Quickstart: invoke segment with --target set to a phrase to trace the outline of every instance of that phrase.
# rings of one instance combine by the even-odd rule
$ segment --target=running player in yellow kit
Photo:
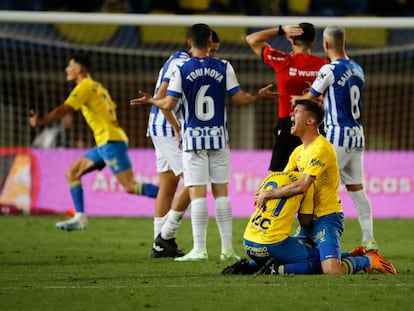
[[[158,190],[158,186],[145,183],[137,183],[134,178],[131,161],[128,155],[128,137],[117,121],[116,106],[106,88],[91,78],[90,73],[91,63],[89,57],[85,54],[77,54],[70,57],[66,70],[67,81],[74,81],[76,85],[64,103],[54,109],[41,118],[32,110],[29,122],[32,127],[42,126],[62,118],[73,111],[81,110],[83,115],[95,138],[96,146],[87,152],[82,158],[78,160],[68,168],[65,175],[68,182],[76,213],[71,219],[56,223],[56,228],[69,231],[85,229],[87,225],[87,220],[84,209],[84,201],[81,177],[89,172],[103,169],[107,164],[127,193],[152,197],[156,197]]]

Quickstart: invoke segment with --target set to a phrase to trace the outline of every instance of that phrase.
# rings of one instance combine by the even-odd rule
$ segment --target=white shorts
[[[334,146],[336,151],[341,180],[341,184],[348,185],[362,184],[364,175],[363,170],[363,157],[364,151],[361,149],[349,149],[344,147]]]
[[[225,184],[229,182],[230,178],[230,152],[228,148],[227,149],[207,150],[187,151],[183,153],[184,183],[185,186],[189,186],[208,185],[209,183],[218,184]]]
[[[182,156],[182,152],[178,146],[178,140],[174,137],[152,136],[151,137],[155,150],[157,171],[158,173],[170,171],[171,170],[177,176],[183,173]]]

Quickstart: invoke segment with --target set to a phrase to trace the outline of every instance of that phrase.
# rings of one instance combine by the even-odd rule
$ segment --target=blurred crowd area
[[[314,16],[414,16],[414,0],[275,0],[271,1],[267,0],[161,0],[154,1],[147,0],[0,0],[0,10],[48,11],[100,12],[129,13],[147,13],[164,12],[178,14],[230,14],[253,15]]]

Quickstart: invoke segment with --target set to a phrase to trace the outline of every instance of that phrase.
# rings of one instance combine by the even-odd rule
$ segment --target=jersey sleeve
[[[275,49],[270,46],[267,46],[263,48],[262,53],[262,57],[263,63],[277,69],[286,65],[287,59],[287,55],[286,53],[279,50]]]
[[[333,65],[329,64],[322,66],[318,73],[318,75],[311,87],[310,91],[314,96],[318,97],[322,94],[324,94],[328,87],[334,83],[335,79],[333,72]]]
[[[183,63],[186,60],[182,58],[176,58],[170,61],[167,67],[163,77],[162,81],[165,82],[169,83],[174,71],[175,71],[176,67]]]
[[[88,94],[90,94],[90,92],[88,92],[88,88],[89,84],[85,83],[81,83],[76,85],[67,98],[64,102],[64,104],[66,104],[70,106],[75,110],[79,110],[81,108],[82,104],[88,101]]]
[[[167,96],[172,96],[177,98],[181,98],[182,96],[182,82],[181,73],[179,67],[176,65],[171,73],[170,82],[167,89]]]
[[[226,62],[226,89],[228,92],[230,96],[231,96],[240,91],[241,89],[236,75],[233,66],[228,62]]]

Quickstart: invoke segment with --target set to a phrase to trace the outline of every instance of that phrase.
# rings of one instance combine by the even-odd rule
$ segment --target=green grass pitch
[[[224,276],[219,273],[228,264],[219,261],[220,246],[217,226],[214,219],[210,219],[207,238],[209,258],[208,262],[176,262],[172,259],[151,259],[149,255],[151,250],[153,225],[153,218],[132,218],[90,217],[87,230],[74,232],[60,231],[54,228],[54,223],[62,219],[54,216],[1,216],[0,221],[0,310],[167,310],[171,311],[196,310],[381,310],[414,310],[414,219],[374,219],[375,234],[383,255],[394,263],[400,273],[396,276],[375,273],[338,276],[316,275],[294,276]],[[342,244],[343,250],[349,250],[358,245],[361,235],[357,219],[347,219]],[[191,226],[189,218],[185,218],[178,233],[177,242],[185,252],[192,248]],[[243,255],[242,236],[247,219],[235,219],[233,241],[238,254]]]

